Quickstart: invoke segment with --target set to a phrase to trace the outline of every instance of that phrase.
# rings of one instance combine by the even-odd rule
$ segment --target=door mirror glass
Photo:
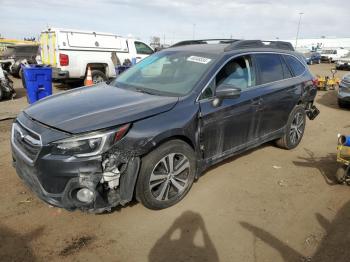
[[[236,87],[232,85],[224,84],[223,84],[219,86],[216,91],[216,97],[219,98],[223,99],[228,98],[237,98],[239,97],[241,93],[241,89]]]

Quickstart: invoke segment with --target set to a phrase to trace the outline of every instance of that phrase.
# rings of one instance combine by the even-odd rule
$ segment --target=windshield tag
[[[208,64],[211,60],[211,59],[203,57],[193,56],[191,56],[187,58],[187,61],[195,62],[197,63]]]

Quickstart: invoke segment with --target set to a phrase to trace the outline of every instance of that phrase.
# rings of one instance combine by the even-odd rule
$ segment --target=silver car
[[[338,96],[338,105],[341,107],[347,106],[345,105],[348,104],[350,105],[350,74],[346,74],[342,79],[339,85]]]

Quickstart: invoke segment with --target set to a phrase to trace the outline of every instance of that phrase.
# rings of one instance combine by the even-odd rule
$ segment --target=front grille
[[[18,123],[14,123],[13,125],[12,134],[12,139],[14,144],[25,156],[29,158],[32,162],[35,161],[40,151],[42,143],[41,144],[41,139],[40,135]]]

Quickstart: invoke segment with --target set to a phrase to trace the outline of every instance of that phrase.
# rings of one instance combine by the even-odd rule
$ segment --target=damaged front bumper
[[[106,211],[110,211],[113,207],[126,204],[132,200],[135,185],[140,164],[140,158],[130,153],[126,153],[118,149],[113,149],[101,155],[90,157],[59,156],[50,154],[50,149],[43,144],[38,149],[30,147],[30,143],[36,138],[35,134],[39,134],[23,125],[18,122],[16,128],[13,128],[11,142],[13,160],[13,164],[19,176],[32,191],[42,200],[54,206],[64,208],[71,211],[76,209],[96,213],[100,213]],[[16,129],[19,130],[20,135],[16,135]],[[43,137],[45,132],[41,133]]]

